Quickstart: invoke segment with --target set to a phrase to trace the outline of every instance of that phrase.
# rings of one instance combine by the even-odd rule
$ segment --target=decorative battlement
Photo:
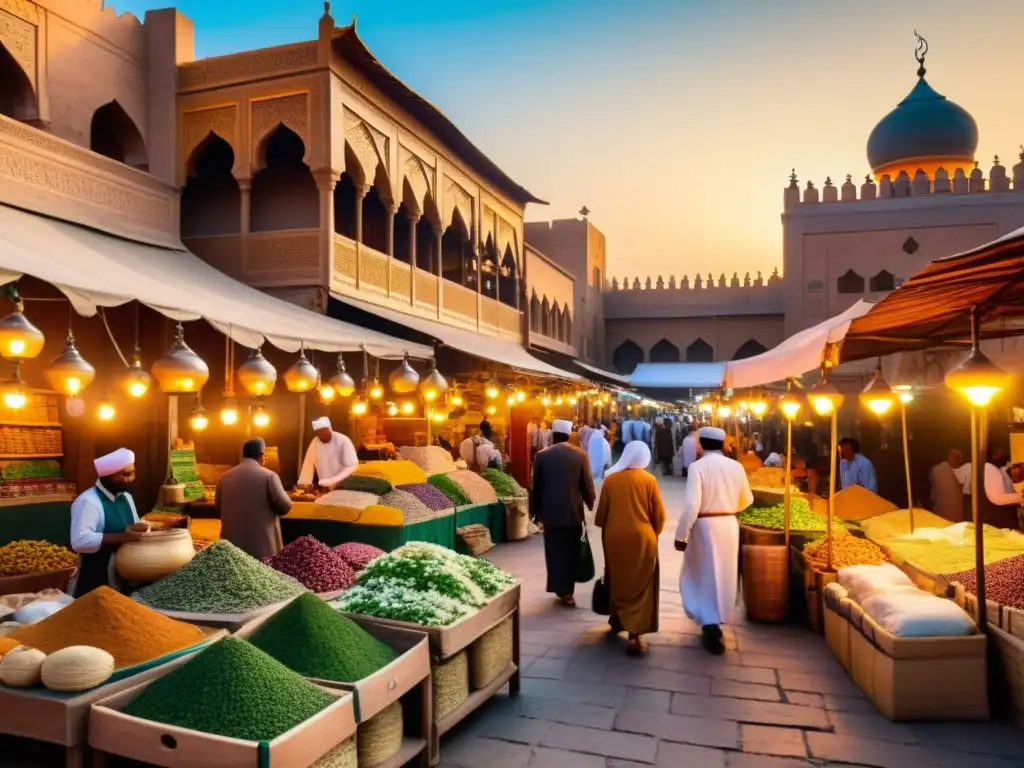
[[[649,275],[642,285],[640,278],[633,278],[632,284],[627,276],[620,285],[617,277],[605,282],[604,288],[605,294],[616,292],[647,291],[717,291],[721,289],[747,289],[771,286],[781,282],[782,278],[776,266],[766,281],[761,271],[756,271],[756,276],[752,280],[750,272],[746,272],[742,282],[736,271],[729,280],[722,272],[716,282],[712,274],[708,273],[706,280],[698,273],[695,277],[692,286],[688,275],[684,275],[677,285],[674,275],[670,275],[667,282],[660,274],[653,282]]]
[[[692,283],[687,275],[677,283],[674,276],[670,276],[667,282],[660,276],[653,280],[649,276],[642,285],[639,278],[625,279],[621,285],[616,278],[605,286],[603,297],[605,319],[616,319],[709,317],[727,315],[781,315],[784,311],[783,281],[777,267],[766,280],[759,271],[753,279],[747,272],[742,280],[736,272],[730,280],[723,274],[716,280],[710,274],[705,278],[698,274]]]
[[[996,155],[987,179],[976,160],[973,170],[968,174],[958,167],[951,177],[945,169],[939,168],[932,179],[923,169],[918,169],[913,178],[904,170],[894,180],[886,173],[877,184],[871,175],[866,176],[859,188],[853,183],[851,175],[847,175],[844,183],[837,188],[829,176],[820,190],[810,180],[802,191],[799,186],[795,170],[791,173],[789,186],[784,190],[784,204],[787,211],[801,205],[822,203],[872,201],[878,199],[906,198],[942,194],[967,194],[1024,192],[1024,145],[1021,146],[1020,162],[1013,166],[1011,176]]]

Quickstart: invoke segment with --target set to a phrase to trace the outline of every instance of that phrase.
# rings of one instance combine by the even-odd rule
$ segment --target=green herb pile
[[[298,581],[261,563],[225,540],[217,540],[208,548],[200,552],[185,566],[168,576],[134,593],[132,597],[142,603],[156,609],[200,613],[243,613],[297,596],[307,590]]]
[[[352,683],[370,676],[396,659],[397,655],[394,650],[311,593],[307,593],[298,597],[267,620],[249,639],[252,644],[294,671],[304,676],[340,682]]]
[[[784,530],[784,503],[779,503],[774,505],[761,507],[752,507],[739,514],[739,521],[749,525],[778,530]],[[790,529],[796,531],[826,531],[826,519],[812,512],[807,500],[801,498],[790,498]],[[834,525],[844,527],[841,520],[834,518]]]
[[[525,498],[527,494],[526,490],[520,486],[510,475],[503,471],[495,468],[489,468],[480,473],[482,478],[488,481],[495,491],[499,499],[504,500],[509,500],[521,498]]]
[[[245,641],[229,637],[215,643],[186,663],[151,683],[123,710],[128,715],[152,721],[232,738],[253,741],[270,741],[317,714],[337,699]]]
[[[344,611],[431,626],[446,626],[475,611],[489,599],[506,590],[515,583],[513,578],[487,561],[458,554],[441,546],[413,541],[376,560],[367,567],[355,585],[339,598],[338,604]]]
[[[452,502],[454,506],[465,506],[472,503],[471,499],[459,485],[446,474],[440,473],[428,477],[427,482],[445,494]]]
[[[354,474],[343,480],[339,486],[340,489],[370,493],[379,496],[389,493],[393,490],[393,486],[391,482],[383,478]]]

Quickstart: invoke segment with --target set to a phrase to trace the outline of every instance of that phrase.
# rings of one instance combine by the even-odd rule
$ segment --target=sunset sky
[[[974,114],[980,129],[979,159],[986,174],[996,153],[1007,167],[1017,162],[1024,135],[1018,44],[1024,25],[1022,0],[858,0],[780,0],[770,3],[759,0],[474,0],[351,0],[331,6],[339,26],[357,12],[359,35],[390,70],[441,109],[510,176],[552,205],[528,207],[529,221],[572,216],[585,203],[594,223],[607,234],[609,271],[612,276],[768,270],[781,263],[781,193],[794,166],[803,187],[809,177],[819,188],[829,174],[837,185],[850,173],[859,184],[868,170],[864,147],[871,129],[915,84],[914,29],[929,39],[931,50],[926,64],[930,85]],[[323,3],[312,0],[181,0],[175,5],[196,22],[198,57],[314,38]],[[116,0],[114,7],[138,14],[174,3],[149,0]]]

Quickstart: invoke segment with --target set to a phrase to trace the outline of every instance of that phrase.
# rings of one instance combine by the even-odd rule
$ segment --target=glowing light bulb
[[[82,387],[82,383],[80,379],[76,377],[70,377],[65,380],[64,384],[66,393],[70,396],[77,396],[81,391]]]
[[[507,406],[511,406],[515,405],[516,400],[514,396],[509,396],[506,401]]]
[[[966,387],[961,390],[964,395],[972,405],[981,407],[988,406],[1001,390],[999,387],[993,387],[980,386],[976,387]]]
[[[766,412],[768,407],[767,403],[761,400],[757,400],[748,403],[749,410],[757,417],[763,416]]]
[[[460,407],[464,405],[464,400],[461,394],[457,393],[451,396],[451,405],[455,407]]]
[[[383,387],[379,384],[374,384],[370,389],[368,395],[371,400],[379,400],[383,397],[384,393]]]
[[[812,394],[811,401],[812,406],[817,413],[822,416],[829,415],[834,411],[834,405],[832,399],[828,397],[822,396],[815,397]]]
[[[486,411],[487,415],[488,415],[492,416],[496,414],[496,407],[492,405],[491,405],[487,407]]]
[[[795,419],[800,410],[800,404],[795,402],[784,402],[780,405],[780,409],[785,417],[790,420]]]
[[[549,407],[551,404],[551,399],[549,396],[545,395],[541,398],[541,402],[544,407]]]
[[[14,409],[19,409],[25,406],[27,399],[26,395],[21,392],[8,392],[4,394],[3,399],[4,404],[7,408]]]
[[[209,426],[209,420],[205,413],[197,413],[190,417],[190,425],[193,430],[198,431],[203,431]]]
[[[351,407],[351,413],[356,416],[364,416],[368,411],[368,404],[362,400],[356,400]]]
[[[562,406],[563,404],[563,399],[560,395],[558,398],[557,396],[554,402],[555,406]]]
[[[331,402],[335,399],[337,394],[335,388],[329,384],[326,384],[320,387],[319,394],[322,402],[327,403]]]
[[[515,394],[515,399],[521,403],[525,401],[526,395],[524,391],[518,390]]]
[[[402,402],[401,409],[402,413],[406,415],[412,415],[415,411],[415,404],[409,401]]]
[[[886,397],[864,400],[865,406],[874,414],[880,416],[884,415],[890,411],[893,405],[893,399]],[[993,392],[986,401],[990,400],[994,392]],[[967,396],[970,400],[970,395]]]
[[[8,349],[11,356],[18,356],[24,353],[26,346],[24,340],[16,339],[9,342]]]
[[[237,409],[231,408],[225,408],[220,411],[220,419],[222,424],[230,426],[237,423],[239,414]]]
[[[569,405],[575,407],[578,403],[578,399],[574,396],[569,399]]]
[[[428,389],[423,392],[424,399],[428,402],[433,402],[437,399],[438,395],[437,390],[433,389]]]
[[[116,415],[116,410],[113,404],[107,402],[103,402],[98,407],[97,412],[97,416],[99,420],[108,422],[113,420]]]
[[[270,414],[260,406],[253,412],[252,419],[253,426],[260,428],[267,427],[270,423]]]
[[[398,414],[399,410],[397,405],[394,403],[389,403],[387,408],[387,412],[389,416],[394,417]]]
[[[447,415],[443,412],[435,412],[432,417],[435,423],[441,423],[447,420]]]
[[[725,405],[720,405],[718,409],[718,414],[719,418],[728,418],[732,416],[733,410],[731,406]]]
[[[145,395],[148,390],[148,386],[144,383],[140,381],[131,381],[128,386],[128,391],[131,396],[135,398],[140,398]]]

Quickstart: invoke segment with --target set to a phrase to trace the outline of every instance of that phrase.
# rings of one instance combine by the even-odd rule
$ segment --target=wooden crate
[[[121,711],[145,689],[151,680],[95,702],[92,707],[89,725],[89,743],[94,751],[94,766],[104,766],[107,755],[116,755],[166,768],[300,768],[306,768],[355,733],[354,697],[346,692],[331,690],[338,700],[311,718],[268,743],[233,739],[132,717]]]
[[[244,613],[196,613],[158,609],[146,606],[170,618],[203,627],[210,627],[226,629],[233,633],[240,629],[248,623],[261,616],[269,616],[290,602],[289,599]]]

